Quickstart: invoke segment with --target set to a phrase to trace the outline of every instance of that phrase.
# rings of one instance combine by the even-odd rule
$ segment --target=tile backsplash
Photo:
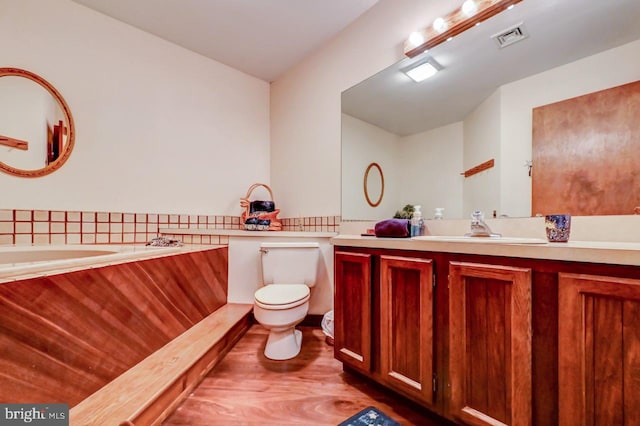
[[[36,210],[22,210],[0,209],[0,244],[28,245],[33,244],[116,244],[145,243],[158,236],[160,228],[175,228],[178,235],[180,229],[229,229],[238,230],[243,229],[238,216],[223,216],[176,214],[134,213]],[[340,223],[340,216],[288,218],[282,219],[284,231],[336,232]],[[227,237],[203,235],[184,242],[203,244],[227,244]]]

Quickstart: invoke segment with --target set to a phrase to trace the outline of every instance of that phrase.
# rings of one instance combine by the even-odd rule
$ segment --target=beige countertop
[[[468,239],[432,236],[425,238],[380,238],[356,235],[339,235],[330,240],[334,246],[343,246],[440,252],[512,257],[612,264],[640,266],[640,243],[632,242],[580,241],[570,241],[566,243],[549,243],[543,240],[535,239],[522,239],[520,243],[516,242],[492,241],[482,238]]]

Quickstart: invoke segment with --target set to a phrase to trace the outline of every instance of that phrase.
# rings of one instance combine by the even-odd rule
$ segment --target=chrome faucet
[[[471,215],[471,225],[470,223],[471,232],[464,235],[470,237],[501,237],[501,234],[497,233],[493,233],[488,225],[484,220],[484,214],[479,210],[475,210]]]

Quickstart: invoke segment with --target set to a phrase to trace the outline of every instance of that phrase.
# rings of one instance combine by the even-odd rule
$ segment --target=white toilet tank
[[[316,283],[318,266],[320,257],[319,243],[315,242],[288,242],[286,243],[261,243],[261,257],[263,281],[264,285],[273,284],[305,284],[312,288]]]

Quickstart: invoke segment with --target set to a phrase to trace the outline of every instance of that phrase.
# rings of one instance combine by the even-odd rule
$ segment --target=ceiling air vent
[[[520,41],[528,37],[528,34],[525,28],[523,23],[520,23],[496,34],[490,37],[494,39],[500,48],[503,48],[510,45]]]

